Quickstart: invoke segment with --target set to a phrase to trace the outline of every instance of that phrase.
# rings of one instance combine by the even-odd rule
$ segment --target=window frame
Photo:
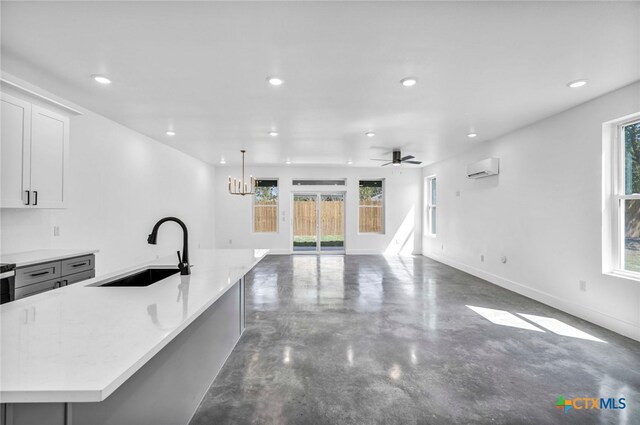
[[[276,186],[278,190],[277,198],[275,206],[276,206],[276,227],[275,231],[270,232],[264,231],[256,231],[255,226],[255,216],[256,200],[256,196],[252,194],[251,211],[251,221],[250,225],[251,229],[251,233],[256,235],[269,234],[278,234],[280,230],[279,220],[280,208],[279,206],[280,204],[281,193],[280,192],[281,186],[278,178],[255,178],[256,182],[260,180],[271,180],[276,181]]]
[[[385,178],[356,178],[358,194],[357,199],[358,199],[357,230],[357,235],[385,235],[387,226],[386,223],[386,183]],[[360,229],[360,183],[363,181],[380,181],[382,190],[382,202],[381,223],[382,229],[378,232],[361,232]]]
[[[432,227],[433,221],[434,211],[435,209],[437,215],[437,195],[436,197],[436,201],[434,204],[432,197],[432,185],[436,184],[435,188],[437,192],[437,175],[432,175],[425,178],[425,212],[426,224],[425,235],[433,238],[437,237],[437,227],[436,232],[432,232]]]
[[[626,270],[624,262],[625,244],[625,210],[623,206],[626,200],[640,200],[640,194],[625,195],[625,161],[626,153],[624,135],[624,127],[640,122],[640,112],[605,124],[605,130],[603,136],[605,143],[605,154],[609,151],[611,157],[609,170],[605,161],[605,174],[604,197],[609,199],[604,210],[603,229],[603,240],[604,244],[603,255],[603,273],[640,281],[640,271]],[[611,144],[610,149],[606,149],[607,142]],[[610,184],[606,184],[607,178]]]

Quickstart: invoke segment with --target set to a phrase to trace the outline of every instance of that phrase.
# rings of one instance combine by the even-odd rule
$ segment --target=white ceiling
[[[370,160],[398,147],[429,164],[640,79],[640,2],[171,2],[1,2],[2,69],[178,149],[215,164],[224,156],[229,164],[239,163],[239,149],[247,148],[249,164],[283,164],[288,157],[295,164],[345,164],[351,158],[356,166],[380,165]],[[114,81],[110,86],[99,86],[89,75],[102,73]],[[587,77],[591,83],[580,89],[568,89],[566,82]],[[414,75],[420,80],[413,89],[400,86],[399,79]],[[272,75],[285,79],[285,85],[272,88],[264,79]],[[480,135],[472,141],[465,136],[471,129]],[[266,134],[274,128],[281,134],[276,139]],[[176,130],[174,138],[164,135],[168,127]],[[373,130],[378,136],[369,139],[363,133]]]

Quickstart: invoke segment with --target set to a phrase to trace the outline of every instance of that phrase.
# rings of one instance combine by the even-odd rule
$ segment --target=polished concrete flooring
[[[424,257],[342,256],[268,256],[247,276],[247,330],[204,398],[190,424],[633,424],[640,424],[640,344],[576,318]],[[625,410],[600,410],[570,409],[565,413],[554,406],[559,395],[569,399],[576,397],[625,397]]]

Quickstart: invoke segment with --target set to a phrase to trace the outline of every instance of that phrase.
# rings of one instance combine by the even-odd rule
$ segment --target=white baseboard
[[[494,284],[563,311],[570,314],[578,317],[637,341],[640,341],[640,327],[628,322],[623,321],[592,309],[554,296],[522,284],[487,272],[460,262],[444,257],[429,253],[423,252],[422,255],[480,278]]]
[[[287,255],[292,254],[292,250],[288,249],[269,249],[269,253],[266,255]]]
[[[349,255],[380,255],[384,253],[382,250],[362,249],[346,249],[346,254]]]

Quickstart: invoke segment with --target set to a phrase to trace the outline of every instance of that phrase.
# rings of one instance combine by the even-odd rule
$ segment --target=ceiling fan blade
[[[369,160],[378,161],[388,161],[388,159],[371,159]]]
[[[403,160],[402,162],[404,163],[413,164],[420,164],[423,162],[419,161],[407,161]]]
[[[392,164],[392,162],[389,162],[385,164],[380,165],[382,166],[386,166]]]
[[[407,160],[412,159],[415,157],[411,155],[408,155],[400,159],[403,161]]]

